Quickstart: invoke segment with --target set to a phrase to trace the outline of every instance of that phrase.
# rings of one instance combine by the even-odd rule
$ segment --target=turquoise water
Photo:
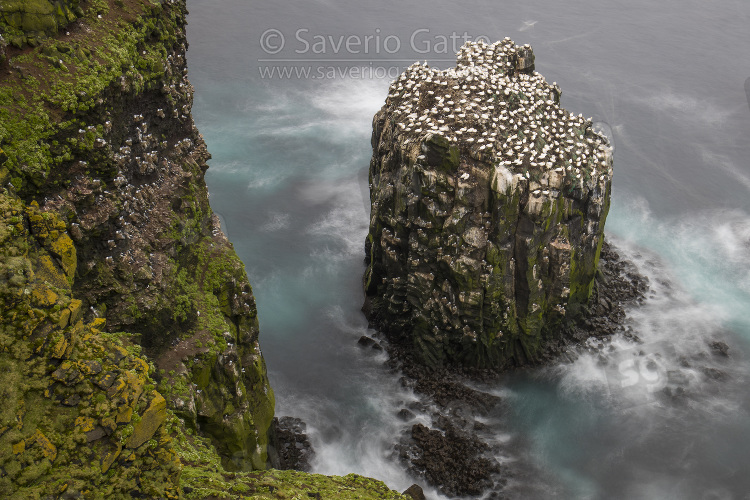
[[[650,350],[670,346],[659,363],[676,378],[684,395],[674,399],[634,399],[614,389],[596,355],[582,355],[575,363],[513,377],[491,390],[504,398],[506,411],[487,420],[503,451],[498,458],[513,475],[502,494],[510,498],[591,498],[740,499],[750,494],[750,398],[747,393],[750,296],[750,108],[743,85],[750,74],[750,6],[741,2],[624,2],[616,5],[583,0],[567,6],[557,2],[393,2],[285,1],[261,4],[232,0],[221,3],[191,0],[189,68],[196,89],[194,117],[213,155],[207,177],[212,202],[246,267],[258,302],[262,346],[277,397],[277,414],[299,416],[308,422],[316,451],[315,472],[334,474],[358,472],[379,478],[401,491],[414,482],[391,457],[392,446],[406,426],[394,414],[416,399],[384,365],[384,355],[360,350],[355,341],[369,331],[361,313],[364,242],[368,224],[367,181],[372,116],[384,102],[389,77],[360,78],[379,68],[390,71],[418,59],[446,68],[453,57],[436,47],[440,34],[466,33],[533,44],[539,72],[562,87],[564,107],[607,125],[616,148],[613,202],[606,228],[612,240],[650,279],[652,288],[644,305],[629,313],[629,324]],[[262,78],[260,68],[285,67],[340,70],[323,78]],[[333,48],[341,37],[369,37],[380,38],[380,53]],[[260,39],[269,28],[285,37],[285,49],[271,55]],[[730,345],[729,359],[713,355],[707,343],[718,339]],[[320,55],[303,49],[317,34],[327,42]],[[383,39],[400,40],[400,50],[388,54]],[[631,346],[618,337],[612,342],[617,353]],[[713,380],[711,370],[722,370],[725,380]],[[417,415],[428,424],[429,410]],[[429,41],[432,51],[418,52]]]

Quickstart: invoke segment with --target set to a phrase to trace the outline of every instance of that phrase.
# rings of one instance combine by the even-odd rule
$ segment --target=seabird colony
[[[458,51],[456,68],[441,70],[428,67],[426,63],[413,63],[390,87],[386,104],[397,123],[396,131],[403,143],[422,142],[431,134],[442,136],[473,157],[504,167],[512,175],[537,180],[545,173],[556,172],[568,189],[591,187],[612,177],[611,152],[607,138],[590,129],[592,120],[568,112],[559,106],[560,91],[556,83],[550,85],[537,71],[521,72],[514,63],[531,49],[528,45],[516,46],[512,40],[506,38],[490,45],[483,42],[467,43]]]

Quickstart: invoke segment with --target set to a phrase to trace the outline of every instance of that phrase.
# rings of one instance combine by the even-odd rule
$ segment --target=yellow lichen
[[[26,444],[24,440],[21,440],[21,441],[12,445],[12,452],[17,455],[18,454],[23,453],[25,450],[25,446]]]
[[[61,328],[65,328],[69,324],[70,316],[70,310],[66,308],[67,309],[63,309],[60,313],[60,318],[58,322],[58,326]]]
[[[125,406],[119,410],[116,416],[116,423],[122,425],[130,423],[132,416],[133,412],[133,408],[129,406]]]
[[[60,334],[59,337],[52,346],[51,355],[50,357],[56,359],[62,359],[66,357],[66,352],[68,351],[69,345],[67,338],[62,334]]]
[[[53,261],[49,255],[41,255],[35,262],[35,273],[37,277],[51,286],[62,289],[70,289],[70,285],[65,274],[59,270],[58,266]]]
[[[117,444],[117,447],[104,455],[101,462],[101,472],[106,473],[115,461],[119,456],[122,450],[122,446],[119,444]]]
[[[137,448],[150,439],[165,420],[167,415],[166,406],[166,402],[162,395],[156,391],[152,391],[152,399],[149,406],[134,429],[134,431],[126,445],[127,448]]]
[[[54,253],[60,258],[64,272],[70,280],[74,280],[77,262],[76,249],[71,238],[66,234],[61,234],[57,239],[51,242],[50,249]]]
[[[96,421],[92,417],[80,416],[75,419],[75,425],[80,431],[84,432],[88,432],[94,429]]]
[[[70,320],[70,324],[74,324],[78,322],[82,315],[82,301],[77,299],[72,299],[68,307],[71,313]]]
[[[37,429],[33,437],[32,438],[36,444],[40,446],[43,454],[48,459],[53,462],[57,456],[57,449],[52,443],[44,434],[41,430]]]
[[[42,307],[50,307],[54,305],[58,299],[58,295],[46,286],[38,286],[32,289],[32,300],[35,305]]]
[[[92,328],[99,329],[103,329],[106,324],[106,319],[102,318],[96,318],[90,323],[90,327]]]

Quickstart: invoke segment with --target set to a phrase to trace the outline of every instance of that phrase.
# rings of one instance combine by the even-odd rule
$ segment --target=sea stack
[[[591,121],[560,108],[560,89],[534,70],[534,53],[529,45],[519,46],[507,38],[494,44],[468,43],[458,52],[456,68],[441,71],[416,62],[391,84],[384,107],[374,116],[370,170],[371,217],[366,244],[365,313],[372,324],[387,334],[391,340],[412,349],[421,362],[429,366],[456,364],[480,368],[496,368],[538,360],[547,340],[562,334],[581,314],[591,295],[600,254],[612,180],[612,153],[607,139],[591,128]]]

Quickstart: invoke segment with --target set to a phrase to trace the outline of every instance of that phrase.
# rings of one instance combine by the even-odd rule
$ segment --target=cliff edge
[[[271,438],[274,401],[258,339],[259,331],[255,301],[243,267],[211,210],[204,179],[209,153],[191,117],[192,89],[186,75],[185,0],[0,0],[0,395],[0,497],[9,498],[287,498],[298,495],[350,498],[401,498],[379,482],[354,475],[341,478],[310,475],[292,471],[264,471],[272,462]]]
[[[442,71],[419,64],[411,65],[391,86],[384,107],[373,117],[373,156],[370,164],[371,220],[366,243],[365,312],[371,323],[390,335],[391,340],[410,346],[424,364],[432,367],[454,362],[474,368],[500,368],[509,364],[522,364],[538,359],[547,338],[553,337],[578,318],[592,291],[604,234],[612,175],[612,158],[607,139],[592,130],[590,121],[560,108],[560,90],[534,71],[534,54],[530,46],[517,46],[508,38],[495,44],[468,43],[457,53],[457,67]]]

